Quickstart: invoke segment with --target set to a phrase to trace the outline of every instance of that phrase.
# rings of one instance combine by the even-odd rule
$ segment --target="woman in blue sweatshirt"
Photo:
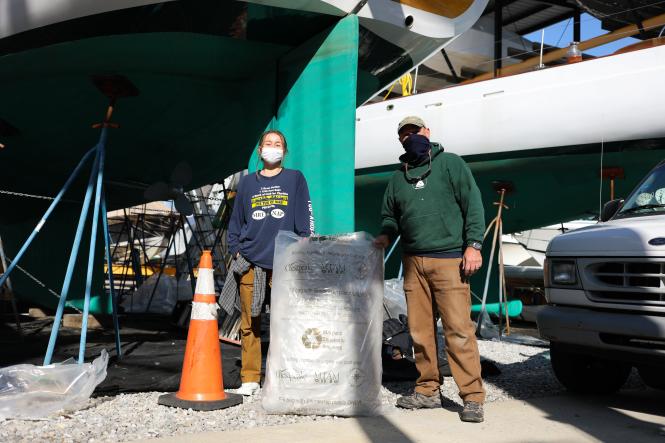
[[[303,237],[311,235],[315,231],[308,186],[301,171],[283,168],[282,161],[287,152],[286,138],[279,130],[269,130],[262,135],[259,142],[258,153],[264,167],[255,173],[242,177],[239,183],[228,231],[229,251],[234,257],[219,303],[230,314],[234,308],[241,311],[241,351],[242,360],[241,375],[242,385],[238,392],[244,395],[251,395],[258,392],[261,373],[260,313],[265,299],[266,283],[271,283],[275,238],[279,230],[291,231]]]

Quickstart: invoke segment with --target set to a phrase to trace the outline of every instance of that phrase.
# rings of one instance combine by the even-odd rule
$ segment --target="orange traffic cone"
[[[223,382],[221,358],[218,335],[217,312],[218,307],[215,298],[214,282],[211,251],[203,251],[199,265],[197,282],[193,302],[179,391],[175,393],[166,394],[159,397],[158,404],[204,411],[222,409],[242,403],[243,399],[241,395],[226,393],[223,388]]]

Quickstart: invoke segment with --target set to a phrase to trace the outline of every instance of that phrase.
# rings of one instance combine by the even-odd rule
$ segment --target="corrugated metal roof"
[[[502,5],[502,21],[504,28],[522,35],[526,34],[566,19],[573,16],[574,13],[579,7],[574,0],[503,0],[499,3]],[[486,8],[485,15],[493,14],[497,3],[495,0],[491,0]]]
[[[504,28],[522,35],[535,31],[572,17],[576,10],[587,12],[601,20],[603,29],[611,31],[630,24],[639,24],[641,20],[665,13],[665,3],[654,0],[635,0],[627,1],[605,0],[490,0],[486,9],[484,15],[492,15],[498,3],[502,4],[502,21]],[[659,33],[660,29],[647,29],[642,33],[634,37],[643,39],[654,37]]]
[[[606,0],[579,0],[585,10],[600,20],[604,29],[608,31],[613,31],[630,24],[638,24],[642,21],[648,18],[665,13],[665,2],[660,2],[656,0],[632,0],[628,1]],[[652,38],[657,36],[661,30],[661,27],[650,29],[645,29],[644,32],[634,36],[635,38],[644,39]]]

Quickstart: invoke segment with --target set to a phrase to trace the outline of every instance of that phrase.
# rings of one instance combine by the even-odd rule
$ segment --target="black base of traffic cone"
[[[198,411],[209,411],[227,408],[238,405],[243,403],[243,396],[238,394],[226,393],[226,398],[222,400],[210,401],[193,401],[180,399],[176,397],[176,393],[170,393],[159,396],[158,404],[166,406],[175,407],[186,409],[192,409]]]

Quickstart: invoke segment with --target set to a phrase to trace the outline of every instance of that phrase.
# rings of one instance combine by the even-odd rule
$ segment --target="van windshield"
[[[654,169],[640,184],[627,199],[620,210],[614,218],[618,218],[650,215],[665,212],[665,162]]]

